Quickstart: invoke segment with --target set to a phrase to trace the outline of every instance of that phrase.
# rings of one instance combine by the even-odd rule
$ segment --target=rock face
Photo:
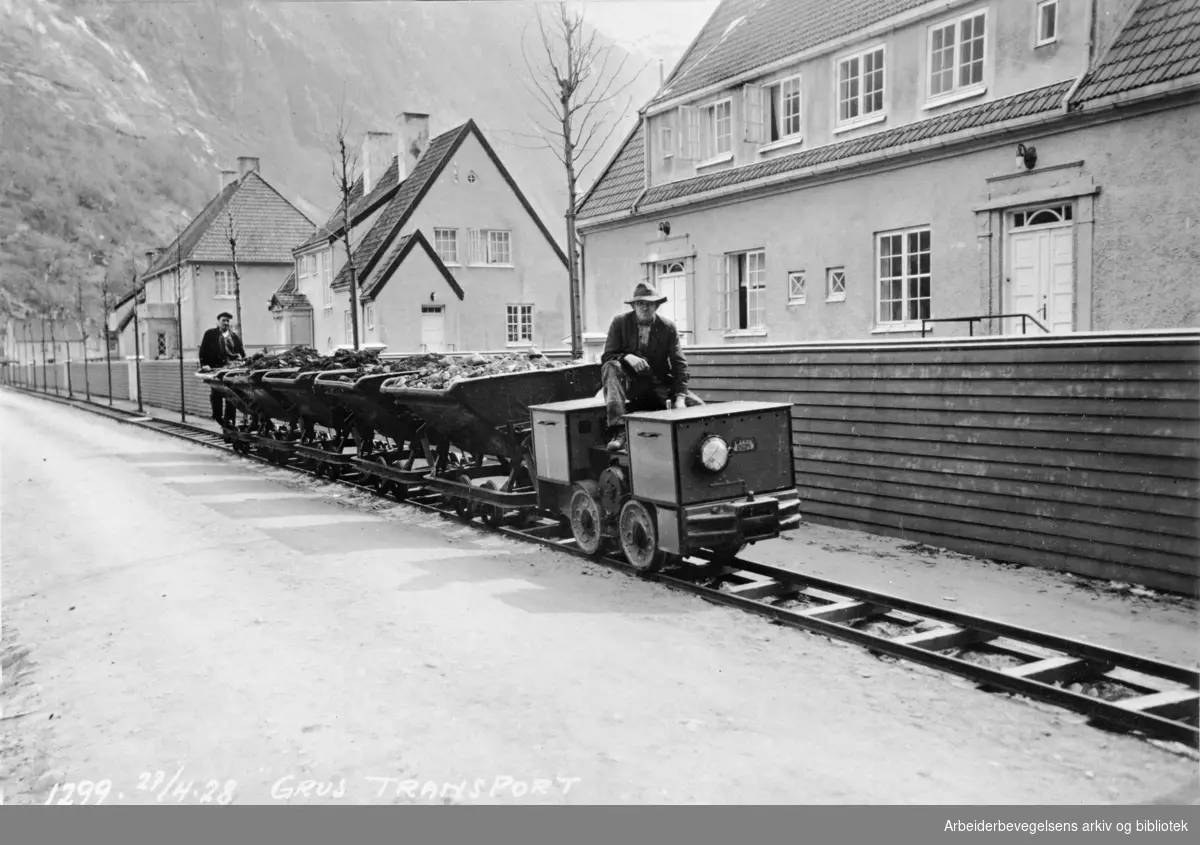
[[[105,262],[119,289],[131,278],[121,262],[172,239],[178,227],[197,214],[219,187],[220,168],[235,168],[238,156],[258,156],[262,175],[318,224],[336,202],[331,170],[332,135],[342,104],[356,150],[367,130],[393,131],[402,111],[429,112],[434,135],[474,117],[556,238],[566,203],[565,176],[552,153],[521,141],[539,107],[523,85],[522,33],[534,12],[531,4],[304,3],[209,2],[146,5],[88,0],[0,0],[0,211],[0,258],[0,283],[18,301],[54,285],[59,272],[46,272],[47,255],[63,256],[98,277]],[[615,130],[581,184],[595,178],[635,117],[632,110]],[[658,75],[647,71],[626,92],[637,106],[652,94]],[[525,43],[537,50],[536,21]],[[614,121],[626,102],[612,102]]]

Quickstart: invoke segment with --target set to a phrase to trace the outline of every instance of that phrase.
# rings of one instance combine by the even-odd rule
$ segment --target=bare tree
[[[230,249],[234,285],[236,320],[236,332],[245,344],[245,338],[242,323],[242,319],[240,295],[240,273],[237,260],[237,254],[238,232],[232,209],[227,212],[227,237]]]
[[[617,117],[608,122],[613,102],[631,86],[645,69],[623,76],[629,53],[613,62],[613,45],[597,44],[596,30],[585,32],[583,15],[569,11],[565,2],[559,2],[555,13],[546,21],[539,4],[537,11],[541,53],[532,59],[522,42],[522,52],[530,78],[524,85],[545,113],[532,121],[537,135],[524,135],[536,139],[553,152],[565,169],[568,199],[566,214],[572,348],[573,358],[582,357],[582,303],[576,223],[577,187],[581,175],[605,146],[632,103],[632,96]]]
[[[353,150],[347,143],[348,125],[343,113],[339,113],[339,117],[334,136],[333,163],[333,175],[339,198],[339,208],[342,222],[340,240],[343,242],[346,254],[346,266],[349,277],[349,290],[353,348],[357,351],[360,347],[358,313],[358,279],[353,259],[350,206],[355,172],[358,162]]]

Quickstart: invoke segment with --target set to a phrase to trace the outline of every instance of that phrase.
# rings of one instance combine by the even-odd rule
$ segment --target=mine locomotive
[[[613,454],[605,450],[605,402],[598,398],[531,406],[532,438],[540,510],[567,515],[576,542],[585,553],[599,555],[615,542],[633,568],[652,572],[669,560],[707,551],[714,560],[731,559],[749,543],[772,538],[800,525],[799,495],[795,486],[791,449],[790,404],[736,401],[626,415],[627,451]]]

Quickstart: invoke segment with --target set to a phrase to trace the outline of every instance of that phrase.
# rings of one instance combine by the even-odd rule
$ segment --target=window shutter
[[[679,156],[684,161],[695,161],[699,159],[700,134],[700,113],[698,108],[682,106],[678,109],[679,115],[679,127],[680,143]]]
[[[745,142],[759,144],[765,143],[764,120],[764,88],[758,85],[746,84],[743,88],[743,104],[745,131]]]
[[[714,306],[710,308],[709,319],[709,329],[716,331],[726,331],[729,324],[729,302],[727,260],[726,255],[710,255],[710,273],[712,281],[712,302]]]

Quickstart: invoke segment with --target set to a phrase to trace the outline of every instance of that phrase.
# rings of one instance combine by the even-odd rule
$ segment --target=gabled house
[[[1195,281],[1200,205],[1200,22],[1193,3],[1151,0],[723,0],[579,206],[579,229],[584,242],[587,328],[601,333],[621,306],[631,275],[651,279],[671,299],[664,307],[692,342],[711,344],[857,338],[904,338],[968,334],[1182,327],[1200,324],[1200,298]]]
[[[352,225],[353,263],[358,281],[360,342],[385,344],[388,352],[493,350],[524,346],[561,347],[569,333],[568,259],[473,120],[430,139],[428,115],[404,113],[395,154],[389,161],[392,134],[369,133],[363,148],[364,174],[354,187]],[[350,274],[340,233],[341,216],[335,213],[320,235],[297,252],[297,289],[313,302],[315,346],[323,351],[352,342],[349,293]]]
[[[195,354],[205,330],[215,325],[218,312],[227,311],[237,317],[235,293],[240,294],[242,326],[238,327],[247,351],[276,344],[277,332],[268,304],[293,267],[292,248],[312,235],[315,225],[260,175],[258,158],[241,157],[238,171],[222,171],[222,188],[171,244],[147,255],[148,266],[138,282],[145,295],[139,298],[138,317],[142,355],[149,359],[178,357],[176,283],[180,284],[179,309],[182,314],[182,346],[189,357]],[[121,354],[134,355],[133,344],[124,342],[132,313],[117,317],[117,328],[122,337]],[[230,243],[231,229],[236,245],[236,284],[233,249]]]

